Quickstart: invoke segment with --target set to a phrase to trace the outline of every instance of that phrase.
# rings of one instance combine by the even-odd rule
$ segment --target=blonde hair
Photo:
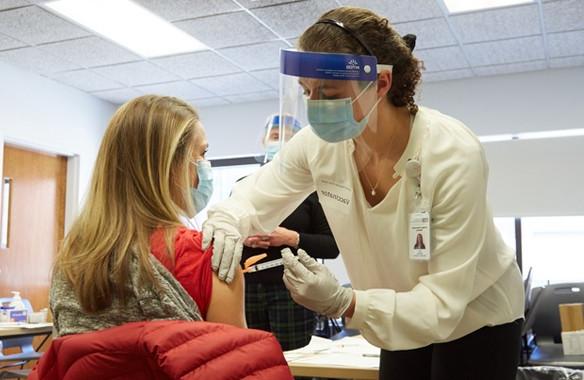
[[[413,114],[418,110],[414,98],[417,85],[421,78],[422,63],[412,53],[412,47],[408,46],[408,41],[403,39],[390,24],[388,20],[367,9],[355,7],[344,6],[328,11],[319,17],[319,21],[331,19],[341,22],[345,27],[351,30],[363,40],[377,58],[379,63],[393,65],[393,83],[386,97],[396,107],[406,106]],[[315,23],[306,30],[300,37],[298,44],[301,50],[307,51],[347,53],[369,55],[359,41],[346,32],[339,28],[328,24]]]
[[[102,140],[95,166],[87,199],[82,210],[66,236],[57,257],[54,270],[62,272],[71,284],[83,309],[88,312],[97,312],[106,308],[111,304],[112,297],[118,297],[125,303],[127,292],[125,282],[128,276],[129,260],[133,254],[137,257],[141,271],[141,280],[156,287],[149,261],[151,232],[160,227],[174,228],[180,225],[179,218],[180,213],[190,213],[194,209],[189,194],[190,176],[188,166],[193,154],[193,143],[200,127],[198,114],[192,107],[177,98],[148,95],[134,99],[121,106],[112,118]],[[167,245],[171,244],[170,228],[166,235]]]

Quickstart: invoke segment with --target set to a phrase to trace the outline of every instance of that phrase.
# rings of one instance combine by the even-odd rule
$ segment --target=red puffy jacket
[[[244,329],[221,324],[206,322],[166,321],[150,321],[130,323],[101,331],[65,336],[54,340],[28,378],[34,380],[104,380],[144,380],[195,379],[216,380],[227,379],[266,380],[293,379],[289,368],[277,341],[272,334],[258,330]]]

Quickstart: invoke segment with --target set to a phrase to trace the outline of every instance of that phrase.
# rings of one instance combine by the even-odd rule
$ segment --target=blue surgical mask
[[[265,157],[264,162],[266,162],[271,161],[274,157],[279,151],[281,146],[281,143],[277,141],[272,141],[265,144]]]
[[[198,186],[195,188],[191,188],[191,195],[194,206],[197,214],[198,213],[203,210],[208,204],[213,192],[213,177],[212,168],[210,162],[206,160],[198,160],[195,164],[197,168],[198,182]]]
[[[354,138],[360,135],[367,124],[369,117],[376,107],[382,98],[379,98],[367,115],[360,121],[355,120],[353,112],[353,103],[368,89],[372,82],[353,100],[349,98],[322,100],[307,100],[307,116],[310,124],[315,134],[325,141],[333,143]]]

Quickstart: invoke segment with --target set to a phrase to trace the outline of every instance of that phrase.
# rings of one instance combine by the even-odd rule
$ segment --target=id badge
[[[430,260],[431,256],[430,235],[430,225],[431,217],[429,212],[416,212],[411,214],[410,213],[409,230],[409,256],[411,260]]]

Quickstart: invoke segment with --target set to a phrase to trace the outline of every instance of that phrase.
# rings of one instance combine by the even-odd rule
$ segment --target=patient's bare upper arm
[[[240,327],[246,327],[244,303],[244,280],[242,271],[238,268],[232,282],[228,284],[220,280],[214,272],[213,275],[213,285],[210,304],[207,312],[207,316],[206,320],[210,322],[215,322],[228,324]]]

